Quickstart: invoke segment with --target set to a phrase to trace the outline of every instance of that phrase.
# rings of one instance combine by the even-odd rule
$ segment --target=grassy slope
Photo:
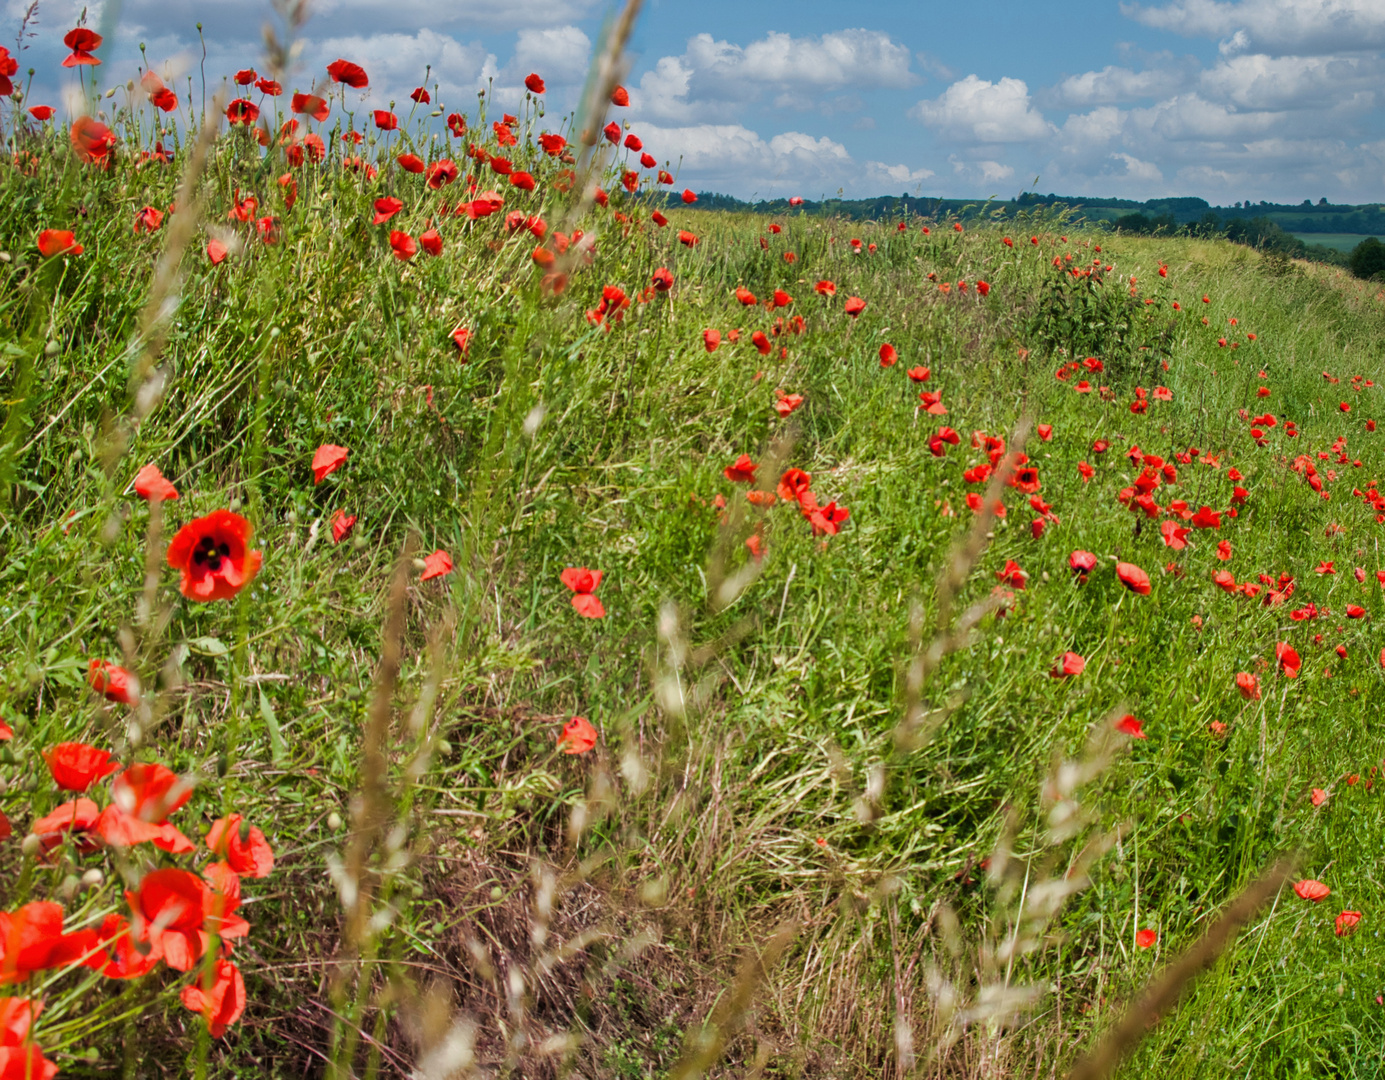
[[[443,257],[400,265],[368,221],[370,198],[391,189],[410,207],[394,224],[418,233],[439,200],[402,175],[371,184],[333,169],[305,173],[282,240],[209,270],[195,251],[167,350],[171,387],[107,482],[98,460],[104,424],[126,404],[124,354],[161,238],[130,235],[133,208],[169,203],[173,178],[146,171],[4,183],[7,332],[18,340],[30,314],[17,281],[38,227],[75,223],[87,253],[71,261],[37,339],[59,343],[39,367],[13,498],[3,520],[3,717],[17,729],[0,806],[20,824],[56,801],[36,752],[58,739],[119,737],[81,678],[89,656],[129,657],[149,685],[172,652],[182,679],[141,753],[205,776],[185,824],[236,808],[267,828],[281,858],[275,876],[248,889],[253,949],[242,956],[252,1000],[240,1038],[213,1053],[229,1074],[263,1066],[294,1075],[327,1045],[323,966],[338,946],[338,906],[323,857],[348,841],[327,815],[349,817],[390,566],[410,526],[456,559],[454,576],[411,587],[396,746],[400,772],[417,739],[405,719],[428,681],[428,632],[447,619],[429,770],[407,799],[412,861],[392,878],[398,927],[380,938],[397,1022],[371,1028],[398,1069],[438,1020],[407,988],[450,979],[454,1004],[479,1017],[481,1057],[496,1062],[517,1015],[534,1043],[572,1027],[592,1033],[576,1059],[588,1074],[633,1076],[670,1065],[682,1030],[710,1013],[741,949],[792,917],[801,926],[731,1061],[765,1052],[778,1073],[873,1073],[894,1058],[891,1017],[902,998],[920,1048],[932,1046],[929,968],[959,971],[963,997],[986,913],[1001,904],[974,865],[995,846],[1008,807],[1019,808],[1018,864],[1059,873],[1075,847],[1046,842],[1035,795],[1055,753],[1073,754],[1122,702],[1151,735],[1122,751],[1084,797],[1098,824],[1132,826],[1058,918],[1064,936],[1017,961],[1011,979],[1058,986],[1012,1035],[973,1030],[951,1053],[959,1065],[1061,1059],[1275,853],[1294,846],[1334,895],[1317,907],[1286,894],[1140,1051],[1128,1075],[1373,1075],[1381,1041],[1377,793],[1341,780],[1379,762],[1379,526],[1349,490],[1385,469],[1376,436],[1363,432],[1379,389],[1348,393],[1351,374],[1382,381],[1380,302],[1339,277],[1270,273],[1249,250],[1201,242],[1116,240],[1101,255],[1152,297],[1171,352],[1167,373],[1139,354],[1112,350],[1111,403],[1059,384],[1030,327],[1055,253],[1091,257],[1083,238],[1037,224],[1012,251],[996,235],[793,220],[761,250],[761,220],[699,217],[625,240],[603,222],[597,263],[558,302],[539,298],[527,263],[532,238],[507,239],[500,220],[446,222]],[[892,737],[906,704],[911,605],[936,618],[934,582],[970,516],[963,506],[971,431],[1007,432],[1025,409],[1056,433],[1027,444],[1059,523],[1036,541],[1017,493],[963,596],[984,599],[1007,557],[1030,573],[1029,589],[922,688],[925,705],[957,705],[926,747],[894,754]],[[1213,588],[1214,539],[1173,554],[1114,499],[1134,474],[1122,452],[1131,442],[1166,457],[1193,444],[1246,473],[1252,500],[1222,531],[1238,581],[1288,571],[1332,617],[1311,624]],[[235,501],[255,517],[265,570],[239,603],[198,609],[162,584],[173,618],[162,635],[136,624],[148,511],[127,492],[135,468],[152,459],[182,488],[170,525]],[[502,971],[535,956],[533,856],[564,870],[554,934],[604,929],[611,939],[531,980],[528,1007],[513,1014],[470,941]],[[818,496],[847,504],[852,520],[824,545],[790,507],[751,510],[720,470],[741,452],[810,470]],[[120,1057],[114,1028],[87,1035],[74,994],[49,1008],[46,1044],[75,1076],[87,1067],[62,1051]],[[747,338],[773,316],[735,303],[735,285],[789,291],[808,327],[762,359]],[[607,332],[582,318],[609,282],[633,292],[665,264],[678,284]],[[927,364],[963,444],[936,459],[905,368]],[[1293,453],[1325,450],[1340,433],[1353,457],[1325,503],[1283,466]],[[242,151],[216,160],[210,217],[219,222],[236,186],[275,201],[273,179]],[[767,543],[761,571],[726,610],[713,610],[719,552],[737,569],[752,524]],[[557,573],[570,564],[603,569],[604,621],[577,619]],[[1231,486],[1218,469],[1180,466],[1178,484],[1155,495],[1226,509]],[[145,1030],[139,1053],[175,1064],[193,1041],[170,989],[166,1024]],[[1298,421],[1302,436],[1256,449],[1236,411],[1267,407]],[[555,732],[573,711],[593,719],[604,739],[591,758],[554,757]],[[350,464],[316,488],[307,465],[316,445],[350,446]],[[1126,409],[1140,366],[1174,395],[1136,417]],[[1155,580],[1149,597],[1125,593],[1108,567],[1112,555],[1141,564]],[[1295,683],[1269,672],[1276,640],[1293,641],[1306,660]],[[322,533],[338,506],[359,514],[356,541],[333,547]],[[1074,586],[1065,557],[1080,546],[1104,559],[1088,585]],[[991,296],[941,294],[926,273],[993,284]],[[1089,660],[1079,679],[1048,679],[1054,656],[1070,647]],[[1361,932],[1338,940],[1331,919],[1344,906],[1367,913]],[[1242,702],[1234,673],[1262,670],[1264,700]],[[746,336],[708,355],[700,331],[740,326]],[[776,386],[807,397],[788,423],[772,412]],[[110,885],[68,909],[94,915],[118,903]],[[447,338],[459,320],[477,332],[466,364]],[[622,951],[641,929],[658,933],[639,961]],[[36,873],[32,896],[58,888],[61,867]],[[577,847],[564,837],[579,804],[587,823]],[[1139,926],[1159,929],[1156,949],[1133,947]],[[854,322],[840,308],[850,293],[870,302]],[[887,371],[875,357],[886,340],[903,358]],[[848,227],[879,250],[850,256]],[[671,234],[685,223],[702,241],[683,250]],[[837,281],[835,302],[813,296],[820,276]],[[1367,606],[1365,622],[1337,618],[1347,601]],[[731,500],[732,524],[719,529],[715,495]],[[1075,461],[1098,466],[1083,486]]]

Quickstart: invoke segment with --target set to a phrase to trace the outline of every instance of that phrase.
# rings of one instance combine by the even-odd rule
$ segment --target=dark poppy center
[[[223,560],[230,559],[230,548],[225,542],[217,543],[214,537],[206,536],[200,539],[193,552],[192,559],[197,566],[204,566],[212,572],[218,572],[221,568]]]

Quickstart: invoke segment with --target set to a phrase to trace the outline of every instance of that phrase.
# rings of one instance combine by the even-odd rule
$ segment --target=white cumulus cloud
[[[1136,3],[1122,4],[1122,11],[1144,25],[1193,37],[1224,39],[1235,49],[1248,48],[1279,54],[1310,54],[1378,50],[1385,46],[1385,4],[1378,0],[1241,0],[1227,3],[1220,0],[1177,0],[1159,8]]]
[[[919,101],[910,114],[947,138],[986,143],[1021,142],[1045,138],[1054,132],[1054,127],[1033,107],[1026,82],[1006,76],[993,84],[973,74],[953,84],[937,99]]]

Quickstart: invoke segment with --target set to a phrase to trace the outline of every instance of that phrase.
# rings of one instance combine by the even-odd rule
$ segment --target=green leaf
[[[272,760],[275,765],[283,765],[287,758],[286,749],[278,721],[273,708],[264,690],[260,687],[259,694],[259,705],[260,713],[266,725],[270,739]]]
[[[226,655],[229,650],[218,638],[206,636],[191,639],[186,643],[194,651],[203,655],[220,656]]]

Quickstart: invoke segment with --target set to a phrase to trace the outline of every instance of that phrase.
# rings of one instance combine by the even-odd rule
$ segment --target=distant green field
[[[1367,235],[1350,233],[1328,233],[1297,232],[1290,234],[1310,245],[1315,244],[1325,246],[1341,252],[1349,252],[1365,239]],[[1376,238],[1385,240],[1385,236]]]

